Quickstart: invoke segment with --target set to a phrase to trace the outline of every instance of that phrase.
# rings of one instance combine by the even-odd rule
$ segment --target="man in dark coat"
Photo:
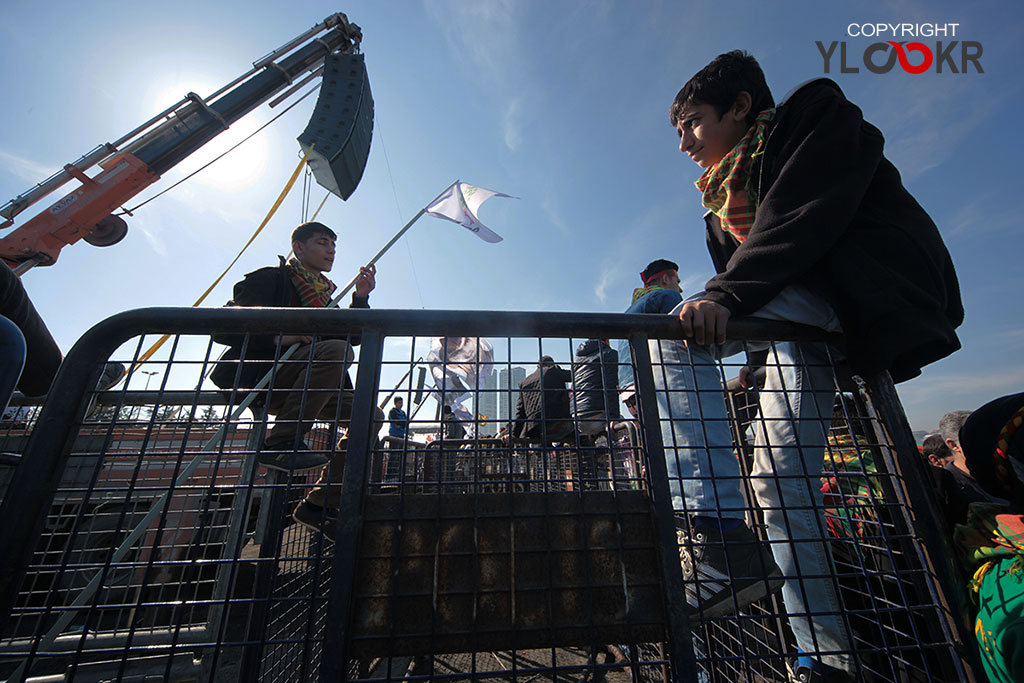
[[[543,356],[538,365],[538,369],[519,383],[519,393],[515,419],[508,427],[507,435],[514,439],[548,444],[562,440],[574,432],[570,417],[569,394],[565,384],[573,379],[571,373],[557,365],[550,356]]]
[[[725,614],[781,587],[801,657],[795,675],[849,678],[856,665],[832,574],[828,544],[821,541],[821,499],[815,483],[823,465],[824,417],[831,414],[835,388],[831,370],[836,351],[816,343],[773,343],[755,429],[754,465],[750,482],[764,516],[771,547],[764,546],[744,521],[746,504],[722,398],[716,360],[744,349],[725,343],[729,318],[746,315],[805,324],[845,335],[848,363],[859,375],[888,370],[896,381],[912,378],[925,366],[960,348],[954,329],[963,321],[963,310],[952,262],[935,224],[903,186],[898,171],[883,155],[883,137],[829,79],[819,79],[799,87],[777,108],[756,59],[736,50],[718,57],[683,85],[670,108],[670,122],[680,136],[679,149],[705,170],[695,184],[702,196],[708,245],[718,274],[676,310],[687,345],[651,359],[666,364],[675,453],[667,459],[675,505],[692,516],[693,557],[684,557],[684,574],[721,581],[701,605],[706,616]]]
[[[618,352],[611,348],[607,340],[589,339],[578,346],[573,364],[572,412],[580,433],[586,435],[595,435],[605,431],[608,423],[619,419],[618,378]]]

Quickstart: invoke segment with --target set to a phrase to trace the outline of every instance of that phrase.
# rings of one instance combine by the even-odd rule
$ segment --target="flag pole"
[[[413,218],[408,221],[377,253],[366,265],[366,267],[372,266],[404,235],[421,216],[425,213],[427,209],[459,182],[457,179],[433,199],[424,205]],[[336,307],[344,296],[353,288],[360,277],[361,273],[354,276],[349,282],[329,303],[328,307]]]

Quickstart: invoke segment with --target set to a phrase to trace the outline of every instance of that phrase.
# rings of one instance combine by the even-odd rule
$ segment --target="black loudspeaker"
[[[420,367],[417,383],[417,386],[413,403],[417,405],[422,402],[425,382],[426,368],[424,367]]]
[[[369,154],[373,127],[373,102],[363,54],[332,54],[325,59],[322,85],[316,105],[307,127],[297,139],[304,153],[313,146],[307,163],[318,183],[326,189],[347,200],[361,180]]]

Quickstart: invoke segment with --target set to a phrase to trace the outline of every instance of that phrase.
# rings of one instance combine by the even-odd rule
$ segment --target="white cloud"
[[[594,288],[594,292],[598,299],[603,305],[608,303],[608,288],[611,282],[615,280],[619,276],[621,268],[616,265],[611,267],[606,267],[601,273],[597,283]]]
[[[60,169],[54,165],[49,165],[0,149],[0,163],[14,176],[28,183],[34,184],[41,182]]]
[[[546,196],[542,202],[541,207],[553,225],[559,229],[565,235],[570,235],[572,231],[569,225],[562,216],[560,210],[555,204],[555,199],[551,196]]]
[[[866,118],[880,128],[886,136],[886,155],[899,169],[905,180],[913,180],[927,171],[944,163],[957,153],[962,142],[969,139],[977,128],[985,122],[1009,97],[1009,91],[994,92],[983,90],[982,81],[944,78],[941,85],[937,81],[941,76],[909,81],[891,79],[877,90],[871,101],[883,103],[874,113],[866,113]],[[935,116],[935,112],[953,112],[957,112],[955,125],[951,125],[948,117]]]
[[[522,107],[523,97],[518,97],[510,101],[506,109],[502,122],[505,143],[509,150],[514,152],[518,150],[522,142]]]
[[[995,397],[1018,391],[1024,384],[1024,367],[1017,367],[985,372],[973,370],[924,375],[901,387],[899,391],[902,402],[909,407],[920,405],[933,400],[937,396],[943,396],[945,401],[954,400],[960,403],[980,405]]]

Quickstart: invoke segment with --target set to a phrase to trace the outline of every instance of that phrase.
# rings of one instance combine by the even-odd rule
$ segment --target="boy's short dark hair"
[[[721,118],[735,102],[740,92],[745,91],[750,95],[752,102],[751,109],[747,116],[747,124],[752,125],[760,112],[776,105],[768,87],[762,70],[755,58],[745,51],[735,50],[718,56],[691,78],[678,93],[670,109],[670,122],[673,127],[677,126],[684,106],[688,104],[710,104]]]
[[[922,442],[922,447],[921,451],[924,456],[934,455],[943,460],[953,456],[952,451],[945,442],[941,435],[936,433],[927,435]]]
[[[322,234],[336,240],[337,236],[335,232],[321,223],[312,221],[301,224],[293,230],[291,237],[291,241],[305,242],[315,235]]]
[[[664,259],[658,259],[647,265],[647,266],[641,274],[645,283],[649,280],[651,276],[661,272],[671,270],[678,271],[679,267],[677,263]]]

